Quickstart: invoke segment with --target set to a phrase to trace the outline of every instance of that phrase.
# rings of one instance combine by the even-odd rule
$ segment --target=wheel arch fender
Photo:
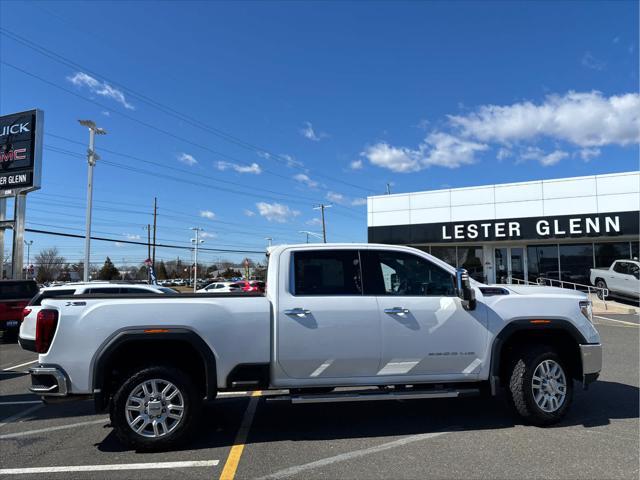
[[[543,335],[551,336],[554,332],[561,333],[565,338],[568,336],[579,350],[579,345],[589,343],[582,334],[572,322],[566,319],[559,318],[549,319],[550,318],[541,319],[538,317],[528,317],[515,319],[506,324],[494,338],[491,347],[491,353],[490,372],[489,377],[492,395],[496,395],[498,391],[502,369],[506,360],[503,356],[505,347],[517,336],[524,336],[529,333],[533,336],[539,337]]]
[[[198,333],[188,328],[182,327],[174,327],[161,326],[119,330],[106,339],[94,355],[90,364],[90,383],[93,392],[96,410],[101,411],[107,406],[110,394],[108,390],[106,369],[117,353],[121,348],[131,346],[136,343],[147,345],[155,341],[168,342],[178,342],[187,345],[197,353],[197,357],[202,363],[205,385],[205,398],[210,399],[215,398],[217,387],[217,367],[216,354]]]

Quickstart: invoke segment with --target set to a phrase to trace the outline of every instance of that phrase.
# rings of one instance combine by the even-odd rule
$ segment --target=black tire
[[[559,422],[566,413],[571,403],[573,395],[573,380],[567,364],[550,346],[530,346],[518,353],[512,362],[509,374],[509,401],[519,416],[527,423],[540,426],[546,426]],[[533,378],[535,370],[548,359],[559,365],[563,372],[566,384],[566,390],[564,398],[556,410],[550,411],[545,411],[536,402],[533,391]]]
[[[601,279],[597,279],[596,284],[595,286],[600,289],[607,288],[608,288],[606,283],[605,281]],[[598,289],[597,294],[597,295],[600,300],[604,299],[603,291]]]
[[[114,395],[110,412],[111,424],[118,439],[126,446],[139,451],[160,451],[173,449],[186,441],[192,435],[198,424],[202,409],[203,397],[192,379],[187,373],[175,368],[162,366],[143,367],[136,371],[123,382]],[[128,399],[133,390],[147,380],[157,379],[170,382],[179,390],[183,400],[183,412],[182,417],[173,430],[158,437],[148,437],[136,432],[128,423],[126,409]]]

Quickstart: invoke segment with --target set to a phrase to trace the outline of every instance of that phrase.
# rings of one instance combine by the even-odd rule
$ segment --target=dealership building
[[[639,258],[640,172],[632,172],[427,191],[368,197],[368,240],[372,243],[408,245],[424,250],[454,266],[466,268],[474,278],[487,283],[504,283],[520,280],[534,282],[540,277],[555,279],[581,284],[589,284],[589,268],[607,267],[617,258]]]

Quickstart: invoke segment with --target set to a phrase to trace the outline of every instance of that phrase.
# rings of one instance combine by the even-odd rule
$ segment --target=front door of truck
[[[478,373],[487,360],[488,339],[486,307],[479,300],[475,311],[465,310],[456,294],[453,275],[429,259],[412,253],[392,250],[370,250],[361,252],[365,295],[376,295],[381,321],[382,359],[377,376],[395,375],[416,376],[458,375],[462,378]]]
[[[321,383],[328,379],[371,376],[375,375],[380,359],[380,320],[375,296],[363,296],[359,251],[352,249],[320,249],[295,251],[289,257],[289,262],[280,262],[280,279],[287,279],[278,286],[276,337],[276,362],[287,377]]]

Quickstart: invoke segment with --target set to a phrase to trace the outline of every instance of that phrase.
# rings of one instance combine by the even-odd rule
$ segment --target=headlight
[[[580,310],[582,314],[586,317],[588,321],[592,323],[593,322],[593,318],[592,305],[591,301],[580,301],[579,304]]]

